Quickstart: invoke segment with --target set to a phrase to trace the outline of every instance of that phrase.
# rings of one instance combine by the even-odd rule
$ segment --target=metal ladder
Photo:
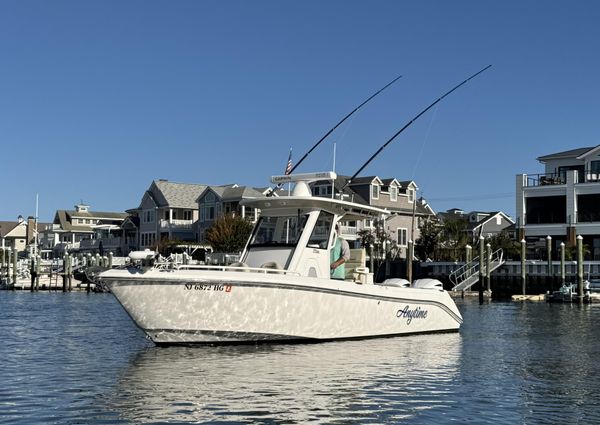
[[[456,292],[467,290],[479,280],[480,262],[478,256],[471,260],[471,261],[451,272],[449,277],[451,282],[454,286],[452,290]],[[497,269],[505,262],[503,258],[503,249],[499,249],[490,254],[490,273]],[[483,268],[483,273],[486,274],[485,265],[484,261]]]

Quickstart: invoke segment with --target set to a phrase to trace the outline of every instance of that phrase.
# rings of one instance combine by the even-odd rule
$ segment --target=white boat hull
[[[200,343],[351,339],[421,333],[458,331],[462,318],[453,301],[445,291],[430,289],[404,288],[357,284],[350,282],[275,274],[214,271],[192,272],[184,270],[168,271],[154,269],[143,273],[125,270],[114,270],[104,273],[102,278],[137,325],[157,344]]]

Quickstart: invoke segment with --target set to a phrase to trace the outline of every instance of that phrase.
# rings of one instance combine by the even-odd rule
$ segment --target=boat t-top
[[[277,190],[278,195],[244,200],[242,204],[260,210],[260,216],[237,263],[226,266],[172,264],[169,268],[156,262],[152,265],[153,253],[134,252],[129,255],[135,260],[128,268],[108,270],[99,276],[138,326],[158,345],[272,341],[319,341],[379,337],[423,333],[457,331],[462,321],[461,315],[452,299],[436,280],[421,285],[399,284],[397,279],[374,284],[372,271],[366,268],[364,250],[352,250],[357,264],[347,270],[345,280],[332,279],[331,274],[331,253],[337,238],[335,226],[338,222],[377,218],[387,214],[385,210],[341,199],[312,196],[309,184],[315,181],[336,179],[334,172],[280,175],[272,178],[273,183],[291,183],[295,186],[287,195]]]

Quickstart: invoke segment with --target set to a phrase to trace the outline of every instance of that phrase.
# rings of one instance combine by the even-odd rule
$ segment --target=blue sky
[[[456,207],[468,210],[502,210],[514,215],[515,174],[541,172],[536,156],[600,143],[600,24],[600,3],[593,1],[127,1],[0,1],[0,141],[1,151],[0,220],[10,220],[34,214],[36,192],[40,198],[39,220],[50,221],[57,209],[69,209],[82,200],[97,211],[122,211],[136,206],[153,179],[163,178],[178,182],[267,186],[271,175],[283,173],[290,146],[295,161],[349,111],[398,74],[404,76],[342,126],[298,168],[299,173],[332,169],[334,141],[337,147],[336,172],[352,175],[372,153],[418,112],[458,82],[490,63],[492,68],[451,95],[402,134],[361,174],[414,180],[437,212]]]

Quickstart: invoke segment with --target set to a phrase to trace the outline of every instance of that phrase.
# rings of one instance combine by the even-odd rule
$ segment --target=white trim
[[[372,200],[378,200],[381,192],[381,185],[371,183],[370,188],[370,196]],[[377,196],[374,196],[373,188],[377,187]]]

